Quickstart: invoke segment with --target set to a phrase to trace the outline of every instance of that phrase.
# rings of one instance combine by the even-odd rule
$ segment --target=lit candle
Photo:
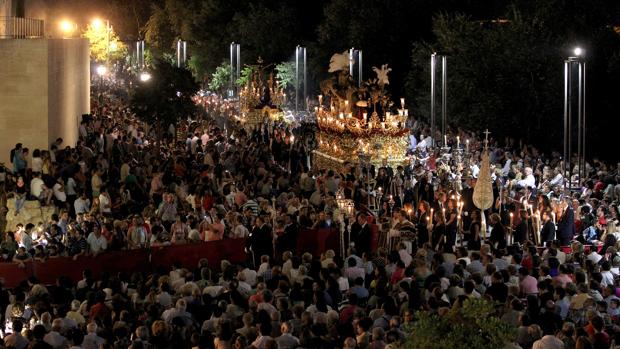
[[[469,151],[469,141],[470,143],[469,139],[466,139],[466,151]]]
[[[404,111],[404,115],[407,116],[408,116],[408,109],[405,109]]]
[[[510,228],[511,230],[513,226],[514,216],[514,215],[511,211],[510,214]]]
[[[434,210],[435,209],[431,208],[430,220],[430,224],[434,223],[433,222],[433,214]]]
[[[318,98],[319,105],[323,105],[322,104],[323,95],[321,93],[318,97]]]
[[[405,99],[406,98],[400,98],[401,105],[401,109],[404,109]]]
[[[385,129],[385,122],[381,122],[381,125],[382,129]]]
[[[366,120],[367,120],[367,113],[365,112],[361,115],[363,115],[363,119]]]
[[[448,143],[447,142],[447,135],[444,135],[444,145],[446,148]]]
[[[456,137],[457,141],[457,150],[460,146],[460,137],[458,136]]]

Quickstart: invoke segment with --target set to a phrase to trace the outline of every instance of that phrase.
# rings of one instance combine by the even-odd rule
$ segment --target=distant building
[[[30,149],[47,149],[56,138],[62,137],[65,145],[74,146],[78,139],[78,128],[82,115],[90,112],[90,68],[88,40],[79,38],[65,39],[46,39],[44,20],[24,17],[27,12],[24,0],[0,0],[0,68],[0,160],[10,168],[9,153],[16,143],[21,143]]]

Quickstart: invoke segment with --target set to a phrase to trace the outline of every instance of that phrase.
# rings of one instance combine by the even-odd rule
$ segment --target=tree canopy
[[[446,313],[442,315],[432,314],[425,312],[416,313],[418,320],[407,331],[411,333],[403,347],[407,349],[434,349],[457,348],[482,349],[491,348],[502,348],[506,345],[516,340],[516,332],[512,326],[501,321],[495,314],[493,302],[483,299],[473,299],[469,298],[460,306],[456,305],[451,309],[446,309]]]
[[[189,70],[183,68],[179,68],[172,64],[163,60],[156,60],[153,65],[151,74],[152,78],[148,81],[139,83],[132,92],[130,99],[130,106],[132,110],[139,118],[157,126],[165,127],[171,124],[176,125],[177,121],[183,118],[194,116],[197,110],[194,102],[192,98],[197,92],[199,87]]]
[[[612,136],[611,130],[620,126],[620,119],[611,117],[620,106],[614,94],[615,82],[620,76],[620,37],[619,32],[620,2],[612,0],[421,0],[399,1],[371,0],[319,0],[314,2],[275,0],[160,0],[151,2],[148,22],[143,27],[148,47],[155,58],[174,52],[177,38],[188,42],[188,66],[198,81],[207,83],[220,63],[228,60],[230,42],[241,43],[241,65],[254,64],[260,56],[266,63],[293,62],[295,45],[306,45],[308,54],[308,89],[317,92],[318,82],[325,78],[330,56],[353,47],[364,52],[364,79],[372,76],[372,67],[387,63],[393,68],[389,88],[392,96],[406,96],[413,116],[425,119],[429,117],[429,59],[432,52],[448,53],[448,120],[453,125],[478,128],[482,123],[498,136],[513,134],[516,126],[524,137],[544,143],[543,148],[556,147],[562,115],[562,64],[573,45],[581,45],[587,52],[589,134],[600,134],[590,148],[603,145],[602,140]],[[131,10],[136,23],[144,23],[142,12]],[[145,0],[131,0],[126,6],[130,10]]]
[[[91,23],[86,28],[83,34],[83,37],[87,38],[89,41],[91,59],[99,62],[108,61],[116,61],[124,59],[127,55],[127,47],[120,39],[118,35],[114,32],[112,28],[108,28],[105,24],[95,25]]]

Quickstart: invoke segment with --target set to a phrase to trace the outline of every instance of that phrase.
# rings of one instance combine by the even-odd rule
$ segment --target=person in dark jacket
[[[271,228],[266,224],[264,216],[258,216],[255,221],[255,224],[251,233],[249,241],[250,243],[250,248],[252,252],[255,265],[257,267],[260,263],[260,257],[263,255],[273,256],[273,238]]]
[[[569,245],[575,234],[574,212],[572,208],[566,201],[561,203],[563,210],[563,212],[559,219],[557,223],[557,234],[559,239],[562,246],[566,246]]]
[[[541,236],[541,243],[543,243],[547,246],[550,246],[551,242],[555,239],[555,226],[551,219],[550,212],[544,211],[542,217],[543,221],[543,225],[540,236]]]
[[[506,243],[507,245],[506,238],[505,229],[501,222],[501,217],[497,214],[492,214],[490,218],[491,227],[492,227],[490,235],[490,241],[493,246],[497,249],[501,249],[506,248]]]

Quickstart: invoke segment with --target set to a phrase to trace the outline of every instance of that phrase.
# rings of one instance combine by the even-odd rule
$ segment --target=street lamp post
[[[238,94],[235,93],[235,80],[240,78],[240,44],[233,42],[230,46],[230,66],[231,70],[230,87],[230,96],[231,98]]]
[[[357,83],[358,87],[361,87],[362,81],[362,73],[363,69],[362,62],[362,51],[354,48],[349,49],[349,72],[352,78],[355,80],[355,76],[354,74],[355,70],[356,56],[357,58],[357,62],[358,66],[357,73]]]
[[[586,63],[583,57],[584,50],[578,47],[573,50],[573,55],[564,61],[564,130],[563,175],[568,177],[564,182],[564,190],[571,189],[572,180],[574,165],[572,156],[573,146],[573,130],[574,132],[573,120],[576,108],[577,120],[577,131],[577,170],[578,180],[577,185],[581,185],[586,175],[586,163],[585,158],[586,144]],[[576,91],[577,99],[573,98]],[[576,78],[576,87],[575,84],[575,76]]]
[[[177,67],[181,68],[179,67],[185,66],[187,57],[187,42],[180,39],[177,42]]]
[[[300,75],[302,75],[303,83],[303,107],[307,109],[307,105],[305,103],[307,96],[307,86],[306,82],[307,72],[307,61],[306,48],[302,46],[297,45],[295,52],[295,111],[298,112],[299,108],[299,94],[301,88],[299,80],[300,80]],[[299,68],[303,65],[303,69]]]
[[[436,118],[436,81],[437,59],[438,57],[441,61],[441,132],[442,136],[447,134],[447,56],[441,54],[433,53],[431,56],[431,60],[430,64],[431,68],[431,101],[430,112],[431,134],[431,138],[432,146],[435,146]],[[442,146],[447,147],[447,143]]]
[[[144,61],[144,54],[145,44],[144,40],[140,40],[136,42],[136,67],[139,71],[139,69],[144,69],[145,66]]]

